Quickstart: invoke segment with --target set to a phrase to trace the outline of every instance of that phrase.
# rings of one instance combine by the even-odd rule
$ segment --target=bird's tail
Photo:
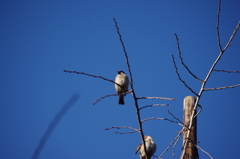
[[[124,105],[124,99],[123,95],[119,95],[119,99],[118,103],[121,105]]]

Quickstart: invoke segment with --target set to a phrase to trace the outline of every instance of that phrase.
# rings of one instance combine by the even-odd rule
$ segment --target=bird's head
[[[123,74],[121,73],[125,74],[125,72],[121,70],[117,72],[119,73],[117,74]]]

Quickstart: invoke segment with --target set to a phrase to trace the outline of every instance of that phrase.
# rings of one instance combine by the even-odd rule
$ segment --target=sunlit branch
[[[204,91],[218,90],[220,90],[228,88],[234,88],[240,86],[240,84],[236,84],[238,85],[228,86],[215,88],[205,88]]]
[[[180,133],[178,137],[177,135],[177,137],[174,144],[173,144],[172,157],[175,157],[175,148],[181,136],[181,135]]]
[[[199,113],[200,115],[200,113],[202,110],[202,106],[199,104],[197,105],[200,109],[196,114],[194,117],[195,118]]]
[[[156,99],[169,100],[176,100],[176,98],[172,98],[160,97],[139,97],[136,99]]]
[[[150,118],[148,118],[141,121],[142,122],[144,122],[150,120],[156,120],[154,119],[159,120],[164,120],[169,121],[175,123],[180,123],[176,121],[174,121],[166,118],[162,118],[152,117]]]
[[[231,44],[231,42],[235,36],[240,27],[240,21],[239,21],[232,34],[228,42],[224,48],[222,52],[226,51],[226,50]]]
[[[178,137],[179,139],[183,132],[184,127],[178,134],[167,147],[163,152],[158,158],[161,159],[162,157],[169,149],[174,143],[178,141]]]
[[[150,107],[162,106],[166,106],[171,107],[171,105],[165,104],[156,104],[152,105],[147,105],[140,108],[138,109],[140,110],[145,108]]]
[[[213,71],[216,65],[219,61],[221,58],[223,54],[226,50],[231,44],[231,42],[235,36],[240,26],[240,22],[239,21],[231,36],[228,42],[224,48],[225,49],[222,49],[220,41],[219,24],[220,8],[221,4],[221,0],[219,0],[218,6],[217,23],[217,32],[218,44],[220,51],[219,55],[213,63],[210,69],[203,82],[198,95],[196,99],[196,101],[192,111],[195,112],[196,108],[197,107],[201,96],[204,90],[206,90],[205,87],[205,86]],[[186,141],[183,145],[182,153],[180,159],[183,159],[186,151],[187,142]],[[189,129],[191,128],[193,123],[194,113],[191,114],[189,125]],[[190,131],[187,131],[187,135],[186,138],[189,138],[190,135]],[[236,86],[238,86],[237,84]]]

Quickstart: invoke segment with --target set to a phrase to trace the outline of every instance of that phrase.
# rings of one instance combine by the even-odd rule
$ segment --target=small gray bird
[[[145,143],[146,147],[146,155],[145,153],[143,144],[140,144],[136,149],[135,155],[136,153],[137,155],[137,153],[140,149],[140,159],[150,159],[154,154],[156,150],[156,146],[157,147],[155,143],[152,138],[152,137],[145,135],[147,136],[144,136]]]
[[[120,94],[123,93],[124,93],[128,91],[129,80],[127,76],[124,72],[125,71],[120,71],[122,70],[118,71],[118,73],[115,79],[115,83],[117,83],[123,87],[121,87],[115,84],[115,88],[117,93],[118,93],[119,99],[118,103],[121,105],[124,105],[124,97],[125,95]]]

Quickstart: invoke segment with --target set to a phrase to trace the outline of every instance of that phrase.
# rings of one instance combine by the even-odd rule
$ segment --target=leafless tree
[[[175,34],[176,41],[177,43],[178,53],[181,63],[185,68],[191,76],[202,83],[200,89],[198,93],[191,88],[183,79],[180,74],[178,70],[174,56],[173,54],[172,57],[175,69],[179,80],[183,83],[185,87],[191,91],[196,97],[196,100],[194,105],[192,111],[189,123],[184,125],[187,129],[183,129],[180,131],[185,130],[184,133],[186,133],[186,138],[189,139],[191,130],[192,128],[194,119],[196,118],[199,113],[195,114],[194,112],[197,110],[197,106],[199,106],[200,99],[202,95],[205,91],[220,90],[230,88],[234,88],[240,86],[240,84],[233,85],[214,88],[206,88],[206,85],[211,75],[214,71],[221,72],[235,73],[239,73],[239,71],[230,71],[214,69],[220,60],[222,56],[231,44],[231,43],[235,36],[240,26],[240,22],[238,22],[238,23],[229,39],[227,43],[224,47],[222,47],[219,28],[220,21],[221,1],[222,0],[219,0],[218,5],[217,20],[216,27],[217,39],[219,50],[219,54],[216,58],[206,75],[205,79],[200,79],[200,78],[196,76],[196,74],[191,71],[190,71],[189,67],[185,64],[182,57],[182,52],[181,54],[179,39],[177,34]],[[182,153],[180,158],[183,159],[187,158],[186,157],[186,151],[187,143],[190,141],[186,140],[183,144],[183,146]],[[198,146],[196,145],[195,145],[197,148],[204,152],[212,159],[211,155]]]
[[[147,105],[139,108],[139,99],[156,99],[171,100],[175,100],[175,98],[161,97],[137,97],[134,86],[133,73],[131,70],[130,60],[129,60],[128,56],[118,24],[115,18],[113,19],[116,29],[123,51],[125,57],[129,75],[130,75],[130,90],[123,94],[131,94],[133,98],[136,111],[136,115],[138,124],[138,128],[135,128],[127,126],[122,127],[118,126],[113,126],[109,128],[106,128],[106,130],[115,129],[129,129],[132,131],[120,132],[115,133],[123,134],[134,133],[139,132],[144,148],[146,153],[146,146],[144,140],[144,133],[142,123],[149,120],[165,120],[171,122],[176,123],[182,126],[182,129],[178,133],[176,137],[174,138],[161,155],[157,156],[157,158],[162,158],[163,155],[168,151],[170,147],[173,147],[173,157],[174,155],[175,148],[182,134],[186,133],[186,138],[189,139],[189,135],[193,125],[193,121],[200,112],[197,113],[192,113],[188,124],[184,123],[179,119],[173,115],[170,111],[168,113],[174,118],[173,120],[165,118],[156,117],[152,117],[145,119],[141,119],[141,110],[151,107],[162,106],[170,106],[172,105],[159,103],[152,105]],[[184,81],[179,72],[174,55],[172,55],[173,62],[177,75],[179,79],[184,85],[188,89],[196,96],[196,99],[192,111],[195,112],[198,106],[201,108],[199,105],[199,101],[204,91],[217,90],[229,88],[233,88],[239,86],[240,84],[215,88],[207,88],[205,87],[213,71],[222,72],[235,73],[239,73],[239,71],[233,71],[219,70],[215,68],[220,59],[230,45],[240,26],[240,21],[237,25],[224,48],[222,46],[220,40],[221,41],[219,28],[221,0],[219,0],[217,18],[217,23],[216,28],[217,34],[217,38],[219,49],[219,54],[216,59],[212,64],[205,78],[206,79],[201,79],[194,73],[188,67],[183,60],[182,54],[181,52],[179,39],[176,33],[175,36],[177,44],[178,52],[178,56],[180,59],[181,63],[192,77],[201,82],[201,86],[198,93],[194,90]],[[104,77],[90,74],[83,72],[64,70],[64,72],[80,74],[102,79],[104,80],[119,85],[111,80]],[[107,97],[116,96],[118,94],[110,94],[99,98],[92,104],[97,104],[101,100]],[[183,159],[185,155],[186,150],[187,142],[184,142],[183,145],[182,153],[180,158]],[[210,154],[197,145],[195,144],[196,148],[204,152],[211,158],[212,158]]]

